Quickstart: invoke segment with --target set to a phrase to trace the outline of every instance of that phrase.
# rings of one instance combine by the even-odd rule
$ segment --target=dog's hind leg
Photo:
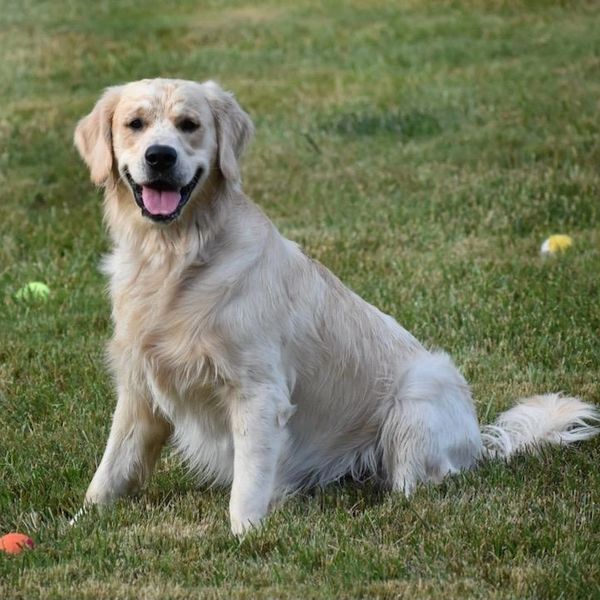
[[[391,488],[409,495],[419,482],[440,482],[444,476],[473,466],[481,454],[482,446],[479,428],[468,386],[448,356],[443,353],[418,353],[405,365],[388,398],[390,407],[382,427],[380,440],[384,475],[386,481]]]

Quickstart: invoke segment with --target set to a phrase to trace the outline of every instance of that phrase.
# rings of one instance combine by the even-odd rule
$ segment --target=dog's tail
[[[600,427],[594,424],[600,423],[600,412],[598,408],[577,398],[555,393],[535,396],[519,401],[514,407],[499,415],[494,424],[482,427],[482,436],[485,455],[490,458],[502,458],[507,459],[519,451],[535,452],[542,446],[546,444],[566,445],[575,442],[588,439],[600,433]]]

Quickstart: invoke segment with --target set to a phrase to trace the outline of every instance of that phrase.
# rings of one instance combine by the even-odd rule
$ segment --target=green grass
[[[428,345],[448,349],[472,384],[481,419],[486,422],[520,395],[559,389],[600,403],[600,251],[600,37],[600,8],[597,3],[533,0],[263,2],[111,2],[3,0],[0,13],[0,499],[0,532],[21,530],[36,538],[38,549],[19,557],[0,556],[0,597],[5,598],[593,598],[600,597],[600,439],[571,449],[548,449],[539,457],[519,457],[508,465],[495,463],[417,492],[410,501],[346,482],[290,501],[270,518],[264,529],[239,542],[228,533],[226,490],[198,489],[174,456],[166,454],[146,493],[68,529],[65,521],[78,507],[103,449],[115,399],[104,365],[104,345],[111,332],[108,298],[97,265],[108,244],[101,222],[101,201],[71,143],[74,122],[88,111],[104,86],[145,76],[215,78],[234,91],[257,123],[257,137],[244,163],[246,189],[288,237],[294,238],[365,298],[390,313]],[[537,248],[553,232],[567,232],[575,238],[574,250],[558,260],[541,261]],[[49,303],[26,306],[15,301],[14,292],[31,279],[46,281],[53,291]]]

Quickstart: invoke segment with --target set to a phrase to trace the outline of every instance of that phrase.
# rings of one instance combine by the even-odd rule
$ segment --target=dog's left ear
[[[108,88],[95,106],[91,113],[78,122],[74,136],[74,143],[81,156],[90,169],[91,181],[97,185],[102,185],[106,183],[112,171],[113,161],[112,138],[112,120],[115,109],[121,95],[121,86]]]
[[[231,93],[224,91],[216,82],[208,81],[203,84],[206,93],[206,97],[215,120],[218,146],[218,165],[225,179],[233,183],[238,183],[241,178],[239,161],[244,149],[252,137],[254,131],[254,127],[249,116],[240,106]]]

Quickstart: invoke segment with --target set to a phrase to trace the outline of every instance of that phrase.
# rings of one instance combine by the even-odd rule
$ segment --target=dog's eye
[[[179,121],[178,126],[179,129],[184,132],[189,133],[196,131],[200,126],[197,122],[188,118],[186,118]]]
[[[136,118],[129,122],[127,125],[130,129],[135,130],[140,130],[143,128],[144,124],[142,120],[138,118]]]

